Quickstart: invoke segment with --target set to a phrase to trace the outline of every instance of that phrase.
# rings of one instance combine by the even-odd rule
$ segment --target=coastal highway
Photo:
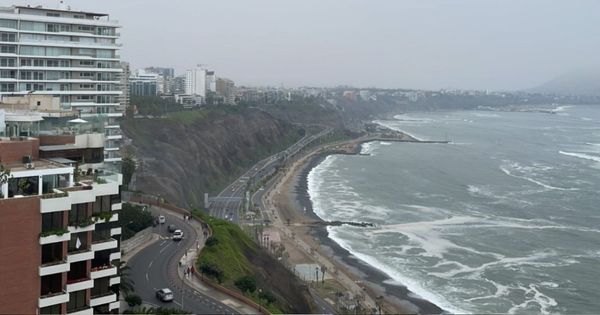
[[[209,209],[210,215],[223,219],[229,220],[237,224],[241,224],[242,220],[240,210],[246,192],[251,185],[274,173],[282,162],[294,156],[307,145],[320,138],[332,132],[332,128],[326,128],[319,133],[312,135],[306,135],[285,150],[264,159],[258,162],[245,173],[223,190],[211,203]]]
[[[178,276],[179,260],[189,247],[195,246],[197,239],[196,229],[183,221],[181,215],[175,215],[165,212],[159,212],[153,208],[153,214],[162,214],[166,216],[166,223],[153,228],[153,232],[161,235],[160,239],[134,255],[126,264],[130,267],[130,277],[135,283],[135,293],[141,297],[145,304],[173,308],[182,308],[195,314],[237,314],[238,312],[216,300],[197,291],[185,284]],[[156,298],[155,291],[161,288],[170,288],[174,294],[174,301],[165,303]],[[173,224],[184,232],[184,239],[180,241],[173,241],[167,229],[169,224]]]

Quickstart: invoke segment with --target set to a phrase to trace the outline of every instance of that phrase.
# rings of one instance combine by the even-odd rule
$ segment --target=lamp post
[[[258,289],[259,295],[259,312],[262,313],[262,301],[261,297],[262,289],[260,288]]]

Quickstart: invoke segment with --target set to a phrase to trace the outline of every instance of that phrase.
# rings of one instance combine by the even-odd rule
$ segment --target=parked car
[[[183,232],[179,229],[178,229],[174,231],[173,235],[173,239],[174,241],[178,241],[182,239],[183,237]]]
[[[171,225],[168,226],[168,231],[171,233],[175,232],[177,230],[176,226],[171,224]]]
[[[166,220],[165,216],[161,215],[160,216],[159,214],[158,219],[159,224],[165,224]]]
[[[163,302],[166,302],[173,301],[173,292],[168,288],[163,288],[156,291],[156,297]]]

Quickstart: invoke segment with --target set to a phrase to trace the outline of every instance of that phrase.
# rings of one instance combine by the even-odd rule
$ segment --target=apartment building
[[[52,9],[39,6],[0,7],[0,96],[11,95],[50,95],[59,97],[62,109],[79,111],[80,117],[105,128],[104,162],[111,163],[120,161],[119,147],[122,137],[117,119],[123,115],[123,110],[119,105],[121,92],[119,75],[122,71],[118,51],[121,45],[116,42],[119,37],[117,21],[111,20],[107,14],[71,10],[67,7],[60,9]]]
[[[32,136],[0,137],[0,163],[9,173],[0,172],[0,252],[0,272],[4,289],[0,291],[0,314],[71,314],[118,313],[119,305],[117,294],[120,281],[117,268],[120,258],[120,238],[119,211],[122,205],[120,195],[122,176],[105,170],[85,168],[78,161],[83,161],[101,153],[104,133],[83,133],[71,135],[44,135],[34,128],[26,128],[25,124],[38,121],[38,113],[9,112],[2,108],[2,123],[30,133]]]

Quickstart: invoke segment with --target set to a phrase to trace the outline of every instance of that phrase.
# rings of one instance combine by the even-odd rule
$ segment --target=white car
[[[160,224],[165,224],[166,220],[165,216],[161,215],[158,218],[159,225]]]
[[[166,288],[162,288],[164,289],[157,290],[156,293],[156,297],[163,302],[166,302],[173,301],[173,293],[170,289]]]
[[[183,238],[183,234],[182,230],[178,229],[174,231],[172,239],[175,241],[178,241],[182,239]]]

